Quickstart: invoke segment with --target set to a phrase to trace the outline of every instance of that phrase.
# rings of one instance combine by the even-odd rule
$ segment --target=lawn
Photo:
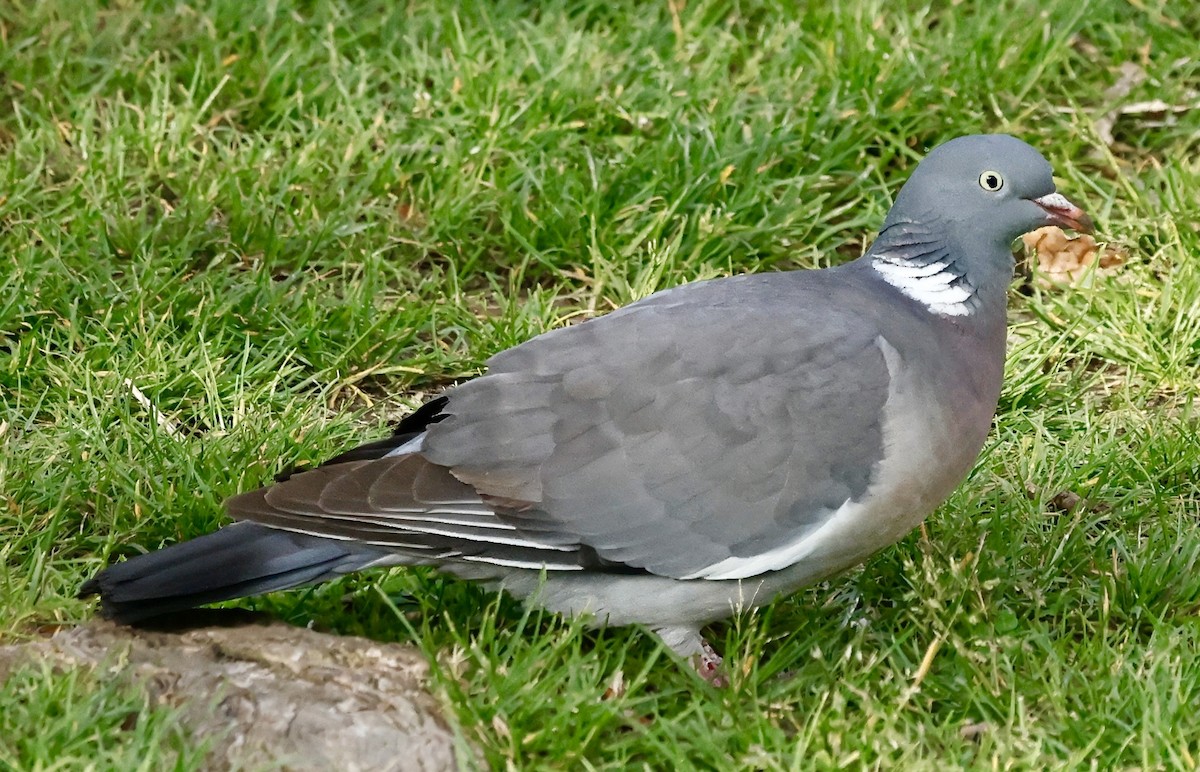
[[[788,3],[585,0],[546,3],[305,0],[171,2],[6,0],[0,10],[0,644],[18,642],[91,619],[93,605],[73,598],[80,582],[109,561],[216,528],[224,497],[388,431],[386,426],[447,385],[480,372],[487,356],[545,330],[698,277],[827,266],[860,255],[914,164],[930,147],[959,134],[1006,130],[1037,146],[1054,164],[1062,191],[1090,211],[1121,265],[1068,286],[1046,286],[1022,269],[1011,291],[1007,380],[991,438],[969,480],[918,531],[855,571],[708,631],[731,665],[732,688],[709,689],[637,629],[591,631],[427,571],[391,571],[244,602],[297,624],[417,645],[436,663],[432,685],[449,718],[492,767],[555,768],[1196,768],[1200,761],[1200,64],[1200,5],[1156,0]],[[171,712],[94,674],[25,670],[0,687],[0,766],[23,769],[203,767],[193,740],[169,729]]]

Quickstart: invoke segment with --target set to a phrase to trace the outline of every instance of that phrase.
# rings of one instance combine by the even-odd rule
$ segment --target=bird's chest
[[[928,367],[928,352],[900,352],[881,337],[878,342],[888,367],[889,379],[888,397],[883,410],[883,452],[872,473],[870,485],[862,496],[847,501],[821,528],[796,547],[794,564],[765,582],[763,588],[770,592],[787,592],[843,570],[904,537],[952,492],[971,468],[988,433],[999,390],[1003,360],[953,366],[948,370]]]
[[[918,367],[885,342],[881,344],[892,380],[884,410],[884,453],[871,488],[869,515],[883,544],[897,539],[914,527],[952,492],[972,468],[990,429],[999,393],[1003,363],[959,357],[946,357],[947,365],[934,369]],[[958,341],[947,341],[941,345],[955,346]]]

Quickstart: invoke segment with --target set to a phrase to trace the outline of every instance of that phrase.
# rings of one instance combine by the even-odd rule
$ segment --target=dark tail
[[[387,553],[367,546],[273,529],[243,521],[209,534],[106,567],[81,587],[79,597],[100,595],[102,615],[127,625],[155,616],[220,601],[265,593],[317,582],[352,572],[385,557]]]

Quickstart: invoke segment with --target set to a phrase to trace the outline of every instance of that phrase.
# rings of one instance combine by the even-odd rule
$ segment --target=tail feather
[[[247,522],[232,524],[213,533],[106,567],[81,587],[80,597],[100,595],[102,615],[122,623],[133,623],[159,615],[211,603],[309,584],[349,573],[386,558],[386,553],[368,546],[278,530]]]

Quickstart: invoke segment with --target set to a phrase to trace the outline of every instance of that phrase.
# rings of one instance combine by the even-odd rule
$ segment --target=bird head
[[[937,147],[922,161],[901,190],[889,215],[889,220],[936,220],[980,238],[990,237],[1005,247],[1022,234],[1051,224],[1090,234],[1094,225],[1086,213],[1056,190],[1050,165],[1040,153],[1024,142],[1007,134],[961,136]]]

